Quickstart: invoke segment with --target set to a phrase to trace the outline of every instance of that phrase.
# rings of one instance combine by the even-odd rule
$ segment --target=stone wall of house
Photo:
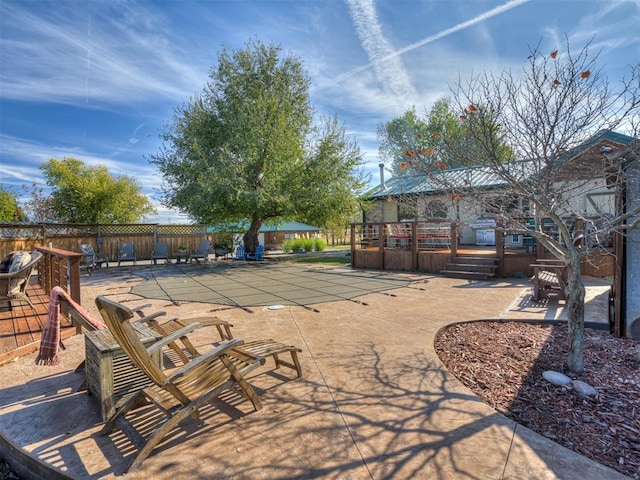
[[[626,256],[625,260],[626,268],[626,277],[624,280],[626,283],[626,309],[627,335],[640,340],[640,226],[637,226],[629,232],[626,241]],[[628,182],[627,189],[627,205],[631,206],[640,204],[640,162],[636,162],[628,168],[627,173]],[[628,220],[628,224],[633,224],[635,220],[637,222],[640,215],[636,215],[635,217]]]

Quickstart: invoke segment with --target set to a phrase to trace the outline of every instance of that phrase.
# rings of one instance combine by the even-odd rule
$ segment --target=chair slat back
[[[203,241],[198,244],[197,251],[198,254],[207,254],[209,253],[210,245],[210,241]]]
[[[141,341],[130,320],[134,315],[133,311],[123,305],[108,299],[103,296],[98,296],[95,301],[101,315],[110,332],[126,354],[128,355],[132,362],[156,384],[161,385],[165,382],[166,377],[162,370],[153,361],[150,355]]]
[[[120,249],[119,253],[120,257],[125,258],[131,258],[135,257],[134,248],[133,243],[123,243],[120,245]]]
[[[158,242],[154,247],[153,255],[157,257],[166,257],[168,254],[168,246],[167,242]]]

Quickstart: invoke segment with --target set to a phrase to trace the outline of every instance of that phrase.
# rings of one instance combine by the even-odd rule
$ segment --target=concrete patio
[[[481,319],[562,319],[562,309],[553,304],[542,305],[531,303],[527,281],[511,279],[477,282],[432,276],[367,272],[362,275],[388,280],[388,289],[369,290],[356,297],[309,303],[287,303],[285,296],[277,299],[282,308],[270,309],[267,300],[245,309],[236,304],[175,301],[169,297],[149,300],[131,292],[143,286],[141,275],[151,267],[104,269],[82,279],[82,303],[95,311],[93,300],[99,293],[131,306],[148,303],[177,317],[215,315],[232,323],[234,336],[245,339],[271,338],[300,347],[304,378],[294,380],[293,372],[274,369],[270,362],[249,376],[265,407],[254,413],[249,404],[230,397],[228,404],[213,404],[198,421],[187,421],[150,455],[140,470],[126,474],[127,479],[258,479],[385,479],[389,478],[470,479],[614,479],[626,477],[566,449],[518,425],[484,404],[443,367],[432,347],[435,333],[451,322]],[[84,358],[84,336],[76,336],[66,342],[60,364],[54,367],[35,366],[33,354],[2,366],[2,398],[0,402],[0,431],[6,442],[2,452],[12,451],[18,458],[25,451],[24,464],[32,478],[110,479],[122,475],[132,456],[132,447],[120,432],[104,437],[98,435],[102,421],[97,400],[77,390],[85,374],[73,371]],[[588,290],[587,320],[606,322],[605,286],[595,280]],[[195,334],[196,344],[204,349],[218,338],[215,329],[205,328]],[[236,273],[249,276],[252,268],[269,268],[252,264],[243,264]],[[336,269],[333,274],[355,274],[347,269]],[[169,273],[163,266],[152,271]]]

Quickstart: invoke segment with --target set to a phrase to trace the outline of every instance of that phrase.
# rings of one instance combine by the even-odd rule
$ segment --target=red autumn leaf
[[[453,200],[456,201],[458,201],[460,198],[461,197],[457,194],[453,196]]]
[[[438,132],[433,132],[432,135],[433,138],[436,139],[440,136],[439,135]]]
[[[444,163],[441,163],[440,168],[442,169],[446,169],[447,167],[448,166]]]
[[[467,117],[465,115],[461,115],[460,118],[460,120],[465,121]]]
[[[405,170],[407,166],[406,163],[402,162],[401,164],[400,162],[400,168],[403,170]]]
[[[434,163],[434,167],[435,165],[436,167],[440,165],[440,162],[439,161],[435,161]]]
[[[425,153],[425,154],[429,156],[433,156],[435,152],[435,150],[431,149],[430,150],[426,150]]]
[[[409,152],[411,151],[405,150],[404,153],[405,156],[410,156],[411,153]]]
[[[466,129],[465,132],[466,134],[470,134],[471,132],[471,130],[470,129]]]
[[[589,78],[590,74],[590,71],[588,70],[586,71],[581,72],[581,78],[585,79]]]
[[[556,58],[558,53],[558,50],[557,49],[553,51],[550,55],[551,58]]]
[[[477,112],[477,108],[472,104],[469,104],[468,108],[469,112]]]

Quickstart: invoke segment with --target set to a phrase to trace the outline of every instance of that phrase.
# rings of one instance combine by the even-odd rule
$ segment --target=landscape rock
[[[558,386],[562,386],[570,384],[573,380],[571,378],[559,372],[548,370],[543,372],[542,376],[546,380],[552,384]]]
[[[593,387],[587,383],[579,380],[572,381],[572,385],[574,389],[580,396],[584,397],[589,398],[593,397],[597,395],[597,390]]]

